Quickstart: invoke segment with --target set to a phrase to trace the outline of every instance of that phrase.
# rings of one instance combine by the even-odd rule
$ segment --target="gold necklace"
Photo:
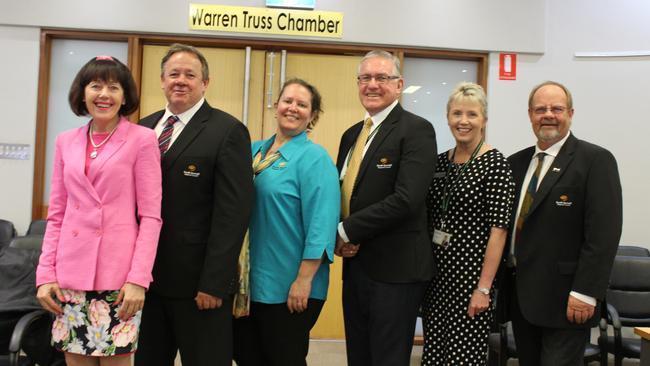
[[[117,128],[118,124],[119,126],[119,121],[108,135],[101,143],[97,144],[94,143],[93,137],[92,135],[93,125],[91,122],[90,126],[88,134],[89,134],[89,140],[92,146],[93,146],[93,150],[90,154],[89,156],[91,159],[95,159],[97,157],[98,153],[98,148],[105,144],[110,138]]]

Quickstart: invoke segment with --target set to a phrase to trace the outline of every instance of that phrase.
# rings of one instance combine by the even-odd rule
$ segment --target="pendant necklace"
[[[108,135],[101,143],[97,144],[95,144],[92,134],[93,127],[92,122],[89,129],[89,138],[90,142],[93,147],[93,151],[91,152],[89,156],[91,159],[95,159],[97,157],[98,153],[98,148],[105,144],[110,138],[117,128],[118,125],[115,126]]]

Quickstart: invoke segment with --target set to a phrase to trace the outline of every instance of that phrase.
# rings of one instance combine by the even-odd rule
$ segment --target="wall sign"
[[[516,64],[517,54],[513,53],[500,53],[499,58],[499,80],[516,80],[516,69],[517,63]]]
[[[250,7],[241,7],[199,4],[190,4],[189,11],[189,28],[193,30],[203,30],[227,32],[237,32],[307,36],[341,38],[343,34],[343,14],[336,12],[310,11],[287,9],[277,9]]]

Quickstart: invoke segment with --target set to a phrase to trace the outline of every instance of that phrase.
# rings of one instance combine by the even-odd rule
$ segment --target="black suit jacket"
[[[154,280],[149,290],[165,296],[182,298],[195,297],[198,290],[221,298],[233,292],[238,257],[248,222],[253,196],[251,151],[250,138],[246,127],[231,115],[212,107],[205,101],[163,157],[162,162],[163,193],[162,206],[163,223],[153,273]],[[153,129],[165,111],[159,111],[139,121],[143,125]]]
[[[431,280],[435,273],[432,246],[426,226],[427,222],[425,199],[435,170],[437,152],[434,128],[428,121],[405,110],[398,104],[382,123],[363,158],[351,197],[350,216],[343,221],[343,226],[351,243],[361,244],[357,256],[348,260],[359,260],[365,272],[376,281],[403,283]],[[359,122],[347,130],[342,136],[336,165],[340,172],[350,149],[355,142],[364,122]]]
[[[515,248],[517,263],[515,282],[520,306],[523,315],[531,323],[540,326],[556,328],[591,327],[598,322],[599,309],[587,324],[577,325],[567,321],[566,311],[569,292],[573,291],[596,298],[599,304],[604,299],[614,258],[622,230],[622,193],[616,160],[610,152],[596,145],[580,140],[570,135],[541,182],[521,232],[521,236]],[[535,148],[529,147],[509,157],[517,189],[515,202],[519,202],[521,187]],[[507,306],[507,300],[498,302]]]

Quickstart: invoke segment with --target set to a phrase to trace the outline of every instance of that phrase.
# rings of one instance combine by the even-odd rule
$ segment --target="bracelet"
[[[474,290],[477,291],[484,295],[489,296],[490,294],[490,289],[488,288],[483,288],[479,287]]]

